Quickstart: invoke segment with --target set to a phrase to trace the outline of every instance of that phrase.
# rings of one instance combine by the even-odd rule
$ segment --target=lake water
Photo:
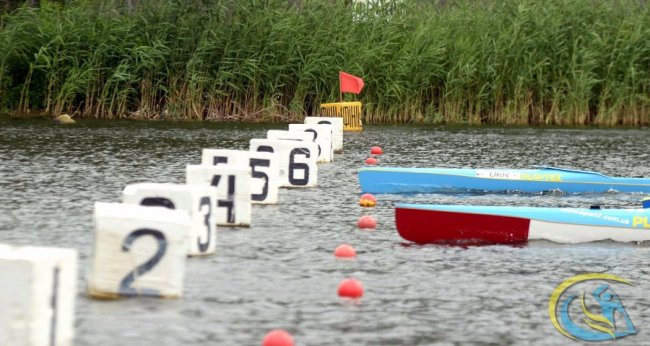
[[[345,133],[344,151],[331,163],[319,165],[318,188],[280,190],[279,205],[254,205],[251,228],[220,228],[216,255],[187,260],[184,298],[176,300],[137,298],[103,302],[86,297],[85,290],[93,243],[92,216],[95,201],[118,202],[125,185],[140,182],[185,183],[185,165],[200,163],[201,148],[247,149],[251,138],[264,138],[267,129],[285,129],[287,125],[83,121],[71,126],[60,126],[47,121],[0,118],[0,243],[75,248],[80,254],[80,276],[76,315],[76,345],[258,345],[268,330],[282,327],[293,334],[298,345],[432,345],[436,344],[555,345],[571,342],[552,327],[548,312],[549,296],[558,284],[574,275],[587,272],[609,273],[630,280],[633,286],[613,285],[639,334],[618,340],[615,344],[628,345],[650,344],[650,336],[646,329],[650,320],[650,246],[607,242],[569,245],[538,241],[518,246],[459,247],[434,245],[416,246],[403,241],[395,231],[393,204],[397,202],[585,207],[595,203],[610,207],[638,206],[644,194],[613,194],[577,196],[480,194],[378,195],[378,208],[358,207],[359,188],[356,173],[374,144],[382,146],[386,155],[379,157],[380,165],[420,167],[524,168],[536,163],[599,171],[616,176],[650,176],[648,129],[566,129],[399,126],[367,126],[362,133]],[[363,298],[355,302],[337,297],[337,285],[348,276],[362,281],[366,291]],[[357,247],[357,260],[336,260],[332,251],[343,242]],[[379,223],[376,231],[358,231],[356,221],[363,214],[375,215]],[[2,284],[9,284],[11,278],[2,278]]]

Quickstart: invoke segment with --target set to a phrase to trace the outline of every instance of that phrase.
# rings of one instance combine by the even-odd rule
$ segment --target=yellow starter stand
[[[343,117],[344,131],[362,131],[361,112],[361,102],[338,102],[336,103],[325,103],[320,105],[320,116],[327,117]]]

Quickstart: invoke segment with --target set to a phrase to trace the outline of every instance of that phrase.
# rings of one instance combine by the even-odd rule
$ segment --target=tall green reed
[[[647,5],[633,0],[584,0],[426,1],[422,0],[378,1],[374,5],[322,0],[266,0],[140,1],[135,9],[124,8],[123,1],[77,0],[61,5],[43,1],[38,9],[24,7],[2,15],[0,22],[0,108],[20,113],[36,109],[52,114],[67,112],[83,117],[110,118],[253,120],[297,120],[317,112],[319,103],[339,101],[337,73],[340,69],[362,77],[367,85],[360,95],[344,95],[344,100],[362,100],[366,122],[488,123],[492,124],[631,125],[650,123],[650,12]]]

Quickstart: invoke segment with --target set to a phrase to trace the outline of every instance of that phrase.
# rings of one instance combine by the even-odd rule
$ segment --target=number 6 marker
[[[316,162],[317,156],[317,144],[313,142],[300,140],[268,139],[252,139],[250,142],[250,151],[272,152],[278,154],[279,178],[279,185],[282,187],[310,187],[317,186],[318,167]],[[310,134],[298,132],[301,136],[305,135],[311,138]]]

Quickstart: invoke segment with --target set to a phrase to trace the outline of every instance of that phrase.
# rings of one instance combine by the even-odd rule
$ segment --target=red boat
[[[522,243],[534,239],[543,239],[563,243],[576,243],[605,240],[609,239],[622,242],[637,242],[650,240],[650,209],[606,209],[560,208],[490,206],[437,205],[396,204],[396,228],[402,238],[417,243],[504,244]]]

